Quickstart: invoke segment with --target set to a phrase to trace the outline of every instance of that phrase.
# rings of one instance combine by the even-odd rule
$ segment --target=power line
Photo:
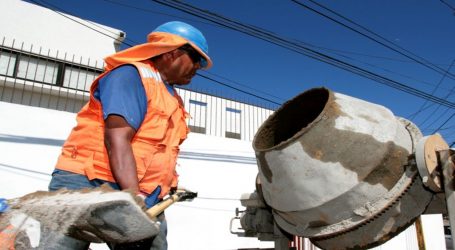
[[[291,41],[285,39],[263,29],[241,23],[232,19],[227,18],[196,7],[179,1],[169,0],[151,0],[169,7],[174,8],[191,15],[219,24],[223,26],[247,35],[258,38],[281,47],[309,57],[314,59],[348,71],[375,81],[382,84],[413,95],[451,108],[455,108],[455,103],[453,103],[435,96],[429,94],[404,84],[356,66],[327,55]]]
[[[441,131],[450,130],[455,128],[455,125],[451,125],[451,126],[441,128],[437,131]],[[431,130],[429,129],[423,129],[426,130]],[[430,129],[433,130],[435,129]]]
[[[357,29],[339,21],[297,0],[290,0],[297,4],[330,20],[354,32],[372,40],[379,44],[392,50],[438,73],[443,74],[447,74],[450,78],[455,79],[455,75],[451,73],[446,71],[423,58],[411,52],[388,40],[380,35],[361,25],[338,13],[312,0],[307,0],[309,1],[325,10],[362,29],[386,42],[386,43],[382,42],[368,34],[363,33]]]
[[[426,130],[430,129],[433,125],[447,114],[451,109],[447,108],[446,109],[446,110],[441,113],[437,118],[433,119],[434,120],[423,129]],[[434,115],[436,115],[436,113],[439,109],[442,106],[438,106],[437,108],[428,115],[426,119],[421,122],[420,126],[423,126],[429,119],[430,118]],[[433,106],[435,105],[429,105],[428,108]]]
[[[180,16],[171,15],[164,13],[155,11],[148,9],[141,8],[134,6],[121,3],[110,0],[103,0],[103,1],[118,5],[125,7],[130,8],[137,10],[163,15],[185,19],[185,18],[178,17]],[[77,20],[73,19],[72,18],[62,14],[62,13],[57,12],[57,13],[66,17],[97,32],[115,39],[115,37],[112,37],[93,28]],[[65,11],[58,7],[43,0],[38,0],[48,5],[63,12],[66,12],[72,15],[74,14],[72,14],[66,11]],[[133,44],[123,41],[122,43],[128,46],[133,46],[139,42],[135,41],[134,41],[128,38],[125,39],[128,40],[133,43]],[[93,22],[86,20],[88,22],[97,27],[105,30],[112,33],[115,33]],[[257,91],[270,96],[271,96],[278,98],[274,96],[259,90],[253,88],[253,90]],[[34,0],[29,0],[31,1],[40,5],[39,3],[38,3]],[[192,19],[186,19],[187,20],[193,21],[198,22]],[[210,24],[210,23],[205,22],[201,22],[201,23]],[[261,98],[256,95],[254,95],[255,97],[259,98]],[[394,72],[387,70],[388,71],[392,73],[394,73]],[[250,95],[252,94],[247,92],[245,92]],[[229,86],[226,84],[224,84],[224,86]],[[274,102],[272,103],[276,104],[278,103]],[[411,78],[407,76],[406,76],[404,77]],[[375,67],[377,66],[373,65],[371,65]],[[223,77],[218,76],[218,77],[223,78]],[[385,70],[387,69],[382,69]]]
[[[218,26],[211,23],[206,22],[202,22],[198,20],[186,18],[180,16],[168,14],[166,13],[160,12],[150,9],[143,8],[137,7],[133,5],[126,4],[122,2],[118,2],[113,0],[101,0],[103,1],[120,6],[136,10],[159,15],[171,17],[194,22],[201,23],[209,25]]]
[[[411,117],[408,119],[412,119],[414,118],[423,110],[426,105],[428,101],[426,99],[424,102],[416,113]],[[443,82],[446,77],[447,74],[444,74],[438,83],[433,90],[431,94],[433,95],[437,90],[442,82]],[[446,72],[450,71],[450,70],[454,64],[455,63],[455,59],[454,59]],[[428,118],[421,124],[423,125],[429,118]],[[440,107],[439,105],[438,108]],[[432,115],[428,116],[429,117]]]
[[[159,15],[167,16],[181,19],[204,24],[210,25],[221,28],[227,28],[216,24],[208,22],[204,22],[193,19],[185,18],[180,16],[168,14],[166,13],[154,11],[154,10],[135,6],[112,0],[101,0],[109,3],[144,12],[153,13]],[[357,52],[343,50],[328,48],[320,46],[318,46],[306,43],[306,45],[308,45],[312,47],[321,49],[325,50],[348,54],[357,55],[374,58],[382,59],[392,61],[407,63],[416,63],[415,61],[411,60],[405,60],[401,59],[375,55],[366,54]],[[444,66],[448,65],[442,64],[440,65]]]
[[[428,86],[434,87],[435,85],[429,82],[417,79],[408,75],[407,75],[393,71],[383,67],[370,63],[366,62],[338,53],[334,53],[334,54],[352,61],[358,62],[367,66],[379,69],[392,74],[409,79],[414,81],[419,82]],[[448,90],[449,89],[443,88],[440,89]]]
[[[440,0],[440,2],[441,2],[453,11],[455,12],[455,7],[452,6],[448,3],[443,0]]]
[[[438,121],[445,115],[449,112],[450,109],[448,107],[446,110],[439,115],[439,117],[438,117],[431,122],[426,128],[429,128]],[[443,98],[447,100],[453,93],[454,89],[455,91],[455,86],[451,87],[453,88],[447,93],[447,95]],[[435,111],[432,112],[432,114],[434,114],[438,111],[441,106],[438,106]],[[430,114],[427,118],[423,123],[425,123],[431,116]],[[430,107],[434,105],[434,104],[427,106]]]
[[[383,59],[392,61],[396,61],[404,63],[415,63],[417,62],[406,60],[402,60],[394,58],[383,57],[374,55],[369,55],[361,53],[354,52],[335,49],[332,49],[314,45],[294,39],[291,41],[294,41],[300,44],[314,48],[317,48],[326,51],[331,52],[334,54],[347,59],[358,62],[365,65],[372,67],[377,68],[389,73],[403,77],[414,81],[422,83],[426,85],[434,87],[436,85],[435,84],[425,81],[417,79],[413,77],[384,68],[371,63],[360,60],[344,55],[345,54],[359,55],[362,56]],[[441,89],[448,90],[444,88],[443,88]]]
[[[70,13],[58,7],[43,0],[37,0],[43,3],[40,3],[35,0],[28,0],[42,7],[49,9],[62,16],[73,21],[90,29],[100,34],[104,35],[113,39],[118,39],[115,37],[113,37],[79,21],[69,16],[60,12],[68,13],[69,15],[76,16],[76,15]],[[221,82],[209,77],[202,75],[198,73],[197,75],[201,76],[201,77],[232,89],[236,90],[245,94],[253,96],[257,98],[277,105],[281,105],[281,104],[260,96],[240,89],[229,85],[229,84]],[[128,43],[124,41],[120,41],[124,44],[131,47],[136,45],[140,43],[129,39],[132,43]],[[112,33],[113,32],[101,26],[96,24],[96,23],[85,20],[86,21],[99,28],[103,29]],[[118,4],[119,3],[108,0],[102,0],[104,1]],[[152,12],[152,11],[134,7],[135,8],[133,9],[138,9]],[[251,88],[249,88],[259,92],[265,93],[265,92]],[[124,6],[133,7],[125,4],[121,4],[119,5]],[[266,95],[273,96],[268,94]],[[56,9],[60,11],[56,11]],[[175,17],[177,16],[172,16]]]
[[[98,33],[106,36],[111,38],[117,41],[117,37],[114,37],[100,31],[82,22],[62,13],[62,12],[69,13],[65,11],[52,4],[49,3],[43,0],[37,0],[39,1],[33,0],[28,0],[38,5],[47,9],[49,9],[58,14],[77,23],[86,27]],[[107,30],[106,29],[94,23],[87,20],[84,20],[100,28]],[[124,41],[123,41],[120,42],[129,46],[134,46]],[[56,9],[60,10],[58,11],[54,10]],[[75,16],[75,15],[70,14],[70,15]],[[111,32],[112,34],[112,31],[108,31]],[[125,39],[128,40],[128,38]]]
[[[269,99],[262,97],[259,96],[250,92],[242,90],[238,88],[231,86],[227,84],[214,79],[207,76],[203,75],[199,73],[197,73],[195,74],[201,77],[219,84],[238,91],[261,99],[277,105],[281,105],[281,103],[278,103]]]
[[[368,34],[366,34],[353,27],[341,22],[306,5],[296,0],[291,0],[299,5],[308,9],[345,27],[386,47],[410,59],[415,61],[424,66],[443,75],[443,76],[437,85],[433,90],[431,94],[432,95],[436,92],[442,82],[447,76],[453,79],[455,79],[453,74],[449,72],[451,68],[455,61],[455,59],[446,71],[439,67],[409,51],[391,42],[385,38],[378,34],[365,27],[330,9],[320,4],[313,0],[307,0],[318,6],[344,20],[368,32]],[[432,133],[435,133],[445,125],[454,116],[452,115],[437,129]],[[422,105],[415,115],[419,114],[424,108],[428,101],[428,98]],[[389,44],[386,44],[374,38],[369,34],[372,34]],[[431,113],[424,122],[428,121],[431,116]],[[404,53],[394,48],[399,49],[407,53]],[[442,0],[440,1],[448,5],[448,4]],[[445,110],[447,111],[440,116],[442,116],[449,110]],[[391,44],[392,46],[388,45]]]
[[[434,130],[432,134],[436,133],[437,132],[446,124],[455,116],[455,112],[447,119],[446,120],[446,121],[441,124],[438,128]]]
[[[248,89],[256,91],[263,94],[281,101],[284,102],[285,100],[279,97],[268,93],[263,91],[252,88],[246,85],[235,81],[230,79],[216,74],[208,71],[204,71],[204,73],[217,77],[230,82],[241,86]]]
[[[376,55],[372,54],[368,54],[357,52],[345,50],[336,49],[319,46],[314,45],[306,43],[308,45],[314,48],[318,48],[319,49],[333,52],[337,52],[343,54],[348,54],[360,56],[373,58],[386,60],[396,62],[404,63],[408,63],[419,64],[412,60],[402,59],[391,57]],[[438,63],[434,65],[445,66],[449,66],[449,64]]]

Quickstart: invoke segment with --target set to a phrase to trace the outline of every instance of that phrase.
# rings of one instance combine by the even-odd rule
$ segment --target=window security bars
[[[8,102],[72,112],[77,112],[88,101],[89,97],[88,91],[91,83],[102,71],[103,64],[95,62],[95,67],[81,64],[82,58],[79,58],[79,62],[74,56],[71,58],[65,54],[61,56],[50,56],[51,50],[44,51],[40,48],[37,54],[33,46],[25,49],[23,43],[18,50],[16,46],[7,47],[2,43],[0,46],[0,101]]]
[[[0,101],[72,112],[77,112],[88,102],[90,85],[97,76],[103,72],[103,63],[95,62],[82,63],[82,58],[69,57],[65,54],[53,53],[39,49],[38,53],[31,47],[25,49],[23,43],[18,50],[17,46],[5,46],[3,42],[0,46]],[[177,88],[177,91],[182,98],[185,106],[190,116],[187,121],[191,132],[222,137],[252,141],[255,133],[259,127],[273,111],[273,110],[221,97],[192,90]]]

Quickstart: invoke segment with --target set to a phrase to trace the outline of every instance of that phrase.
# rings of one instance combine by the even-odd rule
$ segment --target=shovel
[[[147,210],[146,213],[149,217],[154,218],[155,218],[162,212],[171,205],[176,202],[181,201],[188,201],[192,200],[197,197],[197,193],[181,190],[177,190],[176,192]]]
[[[38,191],[16,199],[8,200],[9,209],[5,212],[0,214],[0,245],[8,245],[8,240],[15,242],[15,236],[20,232],[26,235],[31,248],[38,246],[42,228],[85,241],[99,243],[105,242],[120,243],[131,242],[155,236],[159,231],[159,224],[156,220],[156,216],[165,210],[169,206],[178,201],[193,199],[198,194],[185,191],[178,191],[161,202],[144,212],[144,203],[140,198],[130,192],[113,190],[107,187],[93,189],[68,191],[64,190],[53,192]]]

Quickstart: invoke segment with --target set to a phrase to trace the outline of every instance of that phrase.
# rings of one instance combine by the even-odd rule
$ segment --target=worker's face
[[[195,75],[197,70],[201,68],[200,63],[200,55],[197,51],[190,47],[183,47],[173,51],[173,58],[167,71],[168,73],[167,77],[167,81],[172,84],[184,85],[189,84],[191,80]]]

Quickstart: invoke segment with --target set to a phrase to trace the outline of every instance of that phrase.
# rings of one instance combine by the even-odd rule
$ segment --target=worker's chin
[[[190,83],[191,82],[191,78],[186,78],[182,79],[177,82],[176,83],[176,84],[181,85],[186,85]]]

